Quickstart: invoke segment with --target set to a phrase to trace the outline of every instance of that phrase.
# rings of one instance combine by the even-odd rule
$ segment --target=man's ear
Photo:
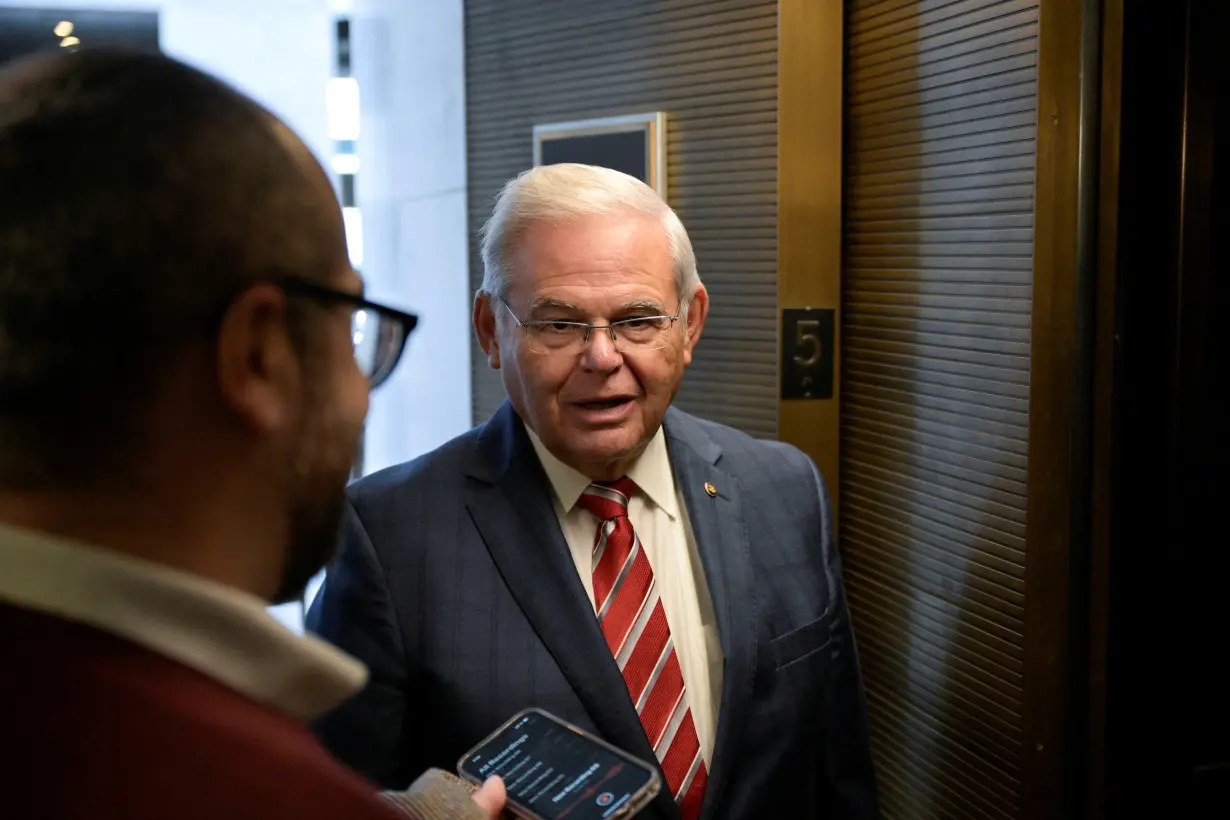
[[[295,398],[302,386],[301,364],[290,335],[285,294],[273,284],[258,284],[245,291],[226,311],[217,335],[216,352],[218,388],[222,402],[245,424],[258,431],[269,433],[293,422]]]
[[[498,325],[495,312],[494,297],[483,291],[479,291],[476,295],[474,300],[473,323],[480,346],[486,355],[489,367],[495,370],[500,369],[500,350],[498,334]]]
[[[692,358],[692,353],[704,329],[709,309],[709,302],[707,292],[702,284],[696,290],[689,305],[685,332],[684,355],[684,365],[690,365]]]

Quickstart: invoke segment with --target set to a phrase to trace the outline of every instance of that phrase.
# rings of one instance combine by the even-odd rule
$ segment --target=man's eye
[[[657,329],[663,326],[665,320],[659,316],[653,316],[649,317],[634,317],[620,321],[619,326],[627,330],[646,330]]]
[[[553,333],[568,333],[577,326],[573,323],[562,321],[544,321],[538,325],[542,330]]]

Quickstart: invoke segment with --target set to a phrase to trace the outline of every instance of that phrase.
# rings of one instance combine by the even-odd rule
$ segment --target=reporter
[[[333,551],[347,476],[371,388],[395,367],[415,317],[364,300],[362,282],[348,263],[341,215],[328,180],[303,143],[269,112],[212,78],[164,57],[84,51],[28,60],[0,70],[0,562],[1,749],[6,753],[4,816],[28,818],[98,817],[263,820],[272,817],[387,820],[400,816],[369,784],[334,761],[303,726],[361,689],[368,675],[361,663],[313,638],[291,635],[266,614],[266,605],[295,599]],[[503,785],[492,783],[472,799],[449,784],[427,783],[430,794],[452,800],[450,816],[497,817],[503,802]],[[368,343],[351,343],[360,315]]]

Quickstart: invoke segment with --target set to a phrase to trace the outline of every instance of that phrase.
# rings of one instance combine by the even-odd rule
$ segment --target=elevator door
[[[1025,536],[1038,37],[1037,0],[856,0],[846,5],[847,156],[843,286],[840,535],[869,701],[885,818],[1019,818],[1022,805]]]

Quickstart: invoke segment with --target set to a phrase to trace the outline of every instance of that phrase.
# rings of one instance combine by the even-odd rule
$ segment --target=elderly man
[[[861,685],[824,485],[812,461],[790,445],[760,441],[669,407],[704,326],[709,306],[687,233],[674,212],[645,184],[613,170],[556,164],[529,170],[506,185],[483,234],[484,285],[475,301],[474,324],[489,366],[500,371],[509,399],[488,422],[425,456],[353,484],[345,512],[342,548],[309,615],[310,628],[365,660],[373,673],[359,697],[316,725],[324,742],[338,757],[387,786],[400,786],[425,765],[445,766],[520,708],[540,706],[661,767],[665,788],[648,812],[660,817],[873,817],[877,804]]]
[[[371,388],[395,366],[415,317],[367,301],[348,261],[341,214],[328,179],[303,143],[267,111],[213,78],[161,56],[84,51],[31,59],[0,72],[0,673],[1,747],[6,761],[0,815],[16,818],[392,820],[402,815],[328,755],[303,724],[361,688],[366,673],[361,664],[317,640],[288,633],[265,612],[268,603],[295,600],[334,550],[345,485]],[[467,788],[434,784],[396,801],[414,816],[495,817],[504,801],[498,781],[471,800]],[[357,314],[370,336],[352,344]]]

